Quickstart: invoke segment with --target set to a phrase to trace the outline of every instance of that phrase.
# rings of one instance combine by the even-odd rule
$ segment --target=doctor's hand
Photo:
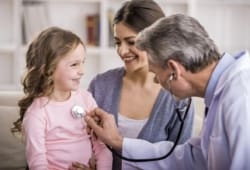
[[[92,111],[86,114],[85,119],[86,122],[89,127],[90,128],[94,131],[95,135],[106,144],[115,149],[119,151],[120,150],[122,149],[122,145],[123,139],[121,135],[119,133],[116,125],[115,120],[113,115],[106,112],[99,108],[97,108]]]

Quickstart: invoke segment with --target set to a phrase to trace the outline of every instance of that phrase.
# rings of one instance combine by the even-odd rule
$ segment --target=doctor
[[[208,111],[205,116],[201,133],[199,138],[193,138],[184,144],[177,146],[170,156],[165,159],[158,161],[150,162],[130,163],[141,169],[146,170],[158,169],[181,170],[245,170],[250,169],[250,135],[249,131],[250,127],[250,59],[248,52],[244,51],[234,56],[224,53],[220,55],[215,44],[204,29],[196,19],[182,14],[178,14],[165,18],[161,19],[151,26],[142,31],[137,38],[137,48],[147,51],[150,68],[156,75],[156,79],[165,89],[169,90],[172,94],[181,99],[193,96],[204,97],[206,106]],[[99,109],[97,109],[89,114],[91,114],[99,117],[100,121],[98,125],[91,116],[85,117],[86,122],[94,131],[96,135],[108,145],[117,150],[122,151],[123,156],[136,159],[141,158],[153,158],[167,153],[174,143],[167,141],[155,143],[150,143],[144,140],[136,139],[124,138],[118,133],[113,116]]]

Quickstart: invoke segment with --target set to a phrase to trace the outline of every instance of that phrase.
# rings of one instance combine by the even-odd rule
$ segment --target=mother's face
[[[146,66],[147,67],[148,66],[146,53],[144,52],[142,52],[135,47],[135,41],[137,34],[137,33],[125,24],[122,22],[120,22],[114,25],[114,38],[117,52],[124,63],[125,66],[127,71],[132,72]]]

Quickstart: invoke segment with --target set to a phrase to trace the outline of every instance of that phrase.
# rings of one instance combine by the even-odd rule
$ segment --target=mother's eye
[[[128,41],[127,43],[131,46],[135,45],[135,41]]]

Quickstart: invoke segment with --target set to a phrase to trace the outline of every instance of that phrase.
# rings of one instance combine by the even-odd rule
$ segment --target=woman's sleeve
[[[34,111],[30,111],[32,112],[27,112],[25,117],[23,121],[23,128],[25,139],[25,147],[26,157],[28,164],[30,170],[35,170],[39,169],[40,170],[47,169],[48,164],[46,156],[45,137],[45,127],[46,123],[44,118],[42,118],[41,113]]]

